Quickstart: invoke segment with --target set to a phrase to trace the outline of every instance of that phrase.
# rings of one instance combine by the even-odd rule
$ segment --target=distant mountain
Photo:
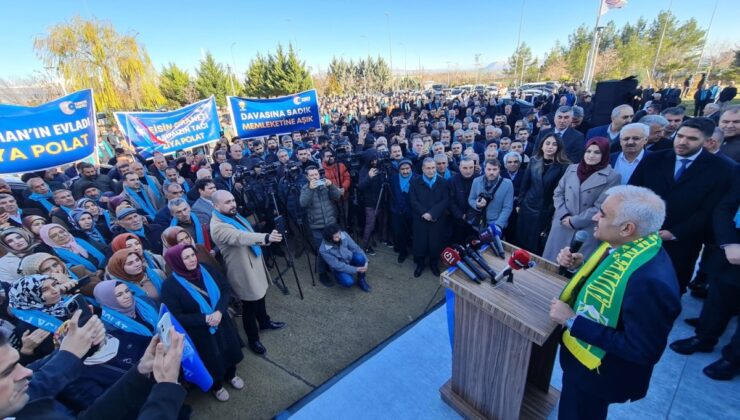
[[[494,61],[484,67],[483,66],[483,71],[496,72],[502,71],[507,67],[508,63],[507,61]]]

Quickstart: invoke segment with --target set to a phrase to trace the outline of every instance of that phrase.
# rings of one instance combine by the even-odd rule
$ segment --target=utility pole
[[[389,62],[391,74],[391,90],[393,90],[394,83],[393,62],[392,50],[391,33],[390,18],[390,14],[387,12],[383,13],[385,14],[387,22],[388,37],[389,47]]]
[[[229,77],[230,81],[231,89],[232,96],[236,96],[235,94],[235,90],[233,76],[231,65],[227,64],[227,70],[229,73]]]
[[[480,61],[481,53],[476,53],[474,57],[475,57],[474,62],[476,69],[476,84],[479,84],[480,78]]]
[[[515,83],[518,87],[522,83],[517,81],[517,76],[519,72],[519,68],[520,46],[521,34],[523,23],[525,0],[522,0],[522,5],[521,9],[519,26],[517,40],[516,55],[517,53],[515,64],[515,73],[514,71],[515,79]]]
[[[665,34],[668,22],[668,18],[666,18],[665,22],[664,22],[656,52],[653,65],[652,67],[651,76],[652,79],[655,79],[656,75],[656,69]],[[672,5],[673,0],[670,0],[669,5],[668,12],[670,12]]]
[[[591,73],[591,69],[593,68],[593,64],[597,51],[597,46],[598,30],[600,21],[602,1],[600,0],[598,2],[597,15],[596,22],[594,27],[592,44],[587,60],[586,66],[584,70],[583,82],[583,86],[586,90],[590,90],[593,75]]]

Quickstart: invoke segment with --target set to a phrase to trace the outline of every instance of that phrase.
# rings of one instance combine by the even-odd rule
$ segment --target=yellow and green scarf
[[[607,327],[616,328],[626,287],[632,273],[653,258],[660,250],[663,241],[656,232],[623,245],[613,251],[601,263],[600,260],[609,247],[608,243],[602,243],[564,288],[559,299],[572,307],[577,314]],[[591,370],[598,368],[606,352],[598,347],[579,340],[566,331],[563,336],[563,345],[585,366]]]

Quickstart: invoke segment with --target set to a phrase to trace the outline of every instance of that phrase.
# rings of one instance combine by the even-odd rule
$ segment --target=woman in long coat
[[[553,198],[554,191],[568,166],[569,162],[565,154],[563,142],[559,135],[552,133],[542,139],[525,172],[520,191],[520,206],[517,224],[517,236],[516,244],[525,249],[538,255],[542,253],[554,211]]]
[[[236,375],[236,365],[244,358],[241,349],[244,345],[228,312],[228,308],[231,291],[226,281],[217,270],[198,262],[195,248],[189,245],[177,245],[168,249],[165,255],[166,264],[174,271],[165,281],[162,288],[162,301],[167,307],[174,318],[179,322],[189,335],[214,382],[211,390],[218,401],[227,401],[230,396],[222,384],[227,380],[236,390],[243,389],[244,381]]]
[[[605,199],[605,192],[611,187],[620,184],[621,175],[609,166],[609,142],[606,138],[598,137],[587,141],[585,154],[580,163],[570,165],[561,179],[554,193],[554,200],[555,212],[553,217],[550,231],[543,255],[545,259],[555,261],[560,250],[569,245],[577,231],[584,230],[589,233],[588,238],[581,247],[580,251],[586,259],[598,247],[598,242],[593,235],[595,223],[592,219]]]

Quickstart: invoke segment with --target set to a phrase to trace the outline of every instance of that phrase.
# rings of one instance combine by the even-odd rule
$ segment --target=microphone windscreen
[[[460,257],[458,253],[453,249],[447,246],[440,255],[443,260],[450,266],[454,266],[460,261]]]
[[[509,265],[514,269],[517,270],[522,268],[527,267],[531,259],[530,254],[526,251],[521,249],[517,249],[512,255],[509,261]]]

